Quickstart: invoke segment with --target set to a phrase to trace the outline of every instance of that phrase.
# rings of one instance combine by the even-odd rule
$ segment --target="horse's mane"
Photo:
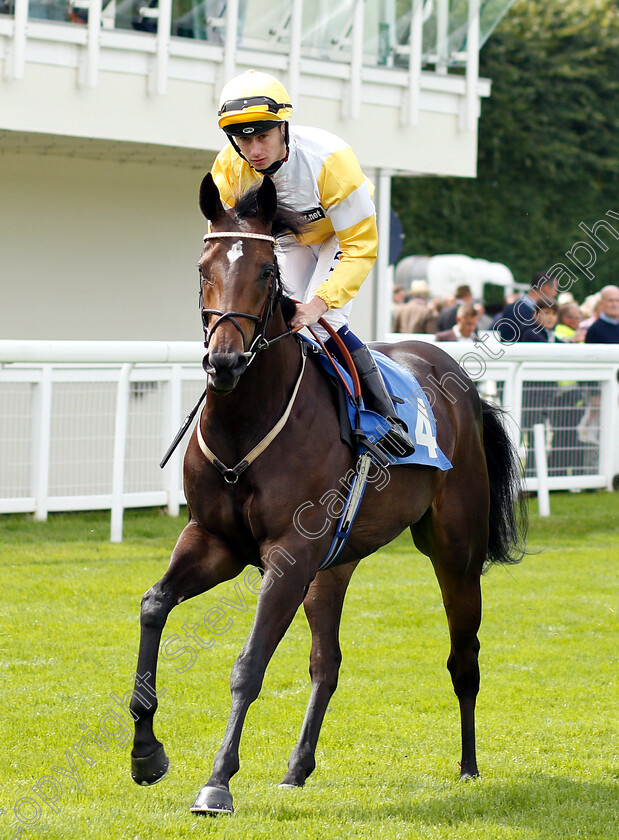
[[[286,203],[285,199],[280,201],[278,196],[277,212],[272,224],[272,236],[279,237],[287,234],[300,235],[306,227],[308,223],[304,215],[291,207]],[[256,196],[262,181],[258,181],[243,193],[235,197],[234,214],[238,220],[259,217],[259,212]]]

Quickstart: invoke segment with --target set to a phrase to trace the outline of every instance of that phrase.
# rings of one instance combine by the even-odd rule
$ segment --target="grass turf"
[[[615,494],[552,494],[552,517],[540,520],[533,505],[528,557],[517,567],[492,570],[483,580],[484,614],[480,636],[482,681],[477,714],[480,781],[458,782],[459,732],[457,704],[445,666],[449,641],[438,588],[428,560],[416,552],[406,534],[358,567],[349,591],[342,626],[343,661],[340,685],[327,714],[317,754],[318,767],[303,790],[278,790],[302,720],[308,693],[309,633],[302,614],[298,615],[270,665],[260,697],[249,712],[241,746],[241,768],[231,785],[237,810],[232,817],[202,818],[188,812],[194,795],[208,777],[229,711],[228,676],[253,619],[255,598],[238,579],[248,609],[226,611],[231,625],[211,649],[160,663],[159,689],[166,689],[155,724],[173,765],[167,778],[149,790],[134,785],[128,776],[131,720],[116,702],[130,689],[137,651],[140,596],[163,572],[182,522],[147,510],[127,513],[124,544],[110,545],[108,514],[59,514],[40,524],[20,515],[0,517],[0,574],[2,597],[0,636],[0,742],[3,748],[0,824],[1,837],[84,838],[233,838],[414,838],[449,840],[549,840],[571,838],[609,840],[619,834],[616,813],[616,689],[615,580],[619,548],[619,497]],[[162,637],[184,636],[182,624],[194,624],[223,597],[242,604],[232,581],[173,610]],[[100,747],[86,736],[80,757],[75,748],[88,733],[98,732]]]

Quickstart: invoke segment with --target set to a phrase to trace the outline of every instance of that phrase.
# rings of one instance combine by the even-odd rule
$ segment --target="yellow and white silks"
[[[363,173],[354,152],[343,140],[324,130],[298,126],[289,126],[289,158],[272,177],[281,200],[306,216],[310,224],[300,239],[289,238],[282,241],[278,254],[284,284],[291,297],[306,302],[316,295],[326,303],[329,310],[323,317],[336,330],[347,323],[353,299],[375,262],[378,242],[375,209],[372,199],[373,187]],[[262,176],[237,154],[232,145],[228,145],[217,156],[212,169],[212,174],[224,204],[230,207],[234,205],[236,197]]]

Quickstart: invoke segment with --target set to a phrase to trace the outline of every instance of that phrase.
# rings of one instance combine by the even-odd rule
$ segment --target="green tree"
[[[619,52],[619,12],[616,0],[518,0],[482,50],[480,73],[493,80],[492,98],[484,102],[479,129],[478,177],[474,180],[453,178],[418,179],[396,178],[393,185],[393,206],[401,219],[405,233],[404,254],[462,253],[508,264],[519,282],[527,282],[535,272],[562,261],[574,268],[564,253],[585,236],[578,223],[591,226],[609,210],[619,211],[619,76],[616,69]],[[606,232],[607,253],[598,247],[593,279],[578,272],[579,282],[571,289],[579,300],[607,283],[618,282],[619,241]],[[606,218],[619,232],[619,222]]]

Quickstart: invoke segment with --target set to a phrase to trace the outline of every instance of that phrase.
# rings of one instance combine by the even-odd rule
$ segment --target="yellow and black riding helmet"
[[[286,149],[286,155],[282,160],[275,162],[265,173],[272,174],[288,159],[289,145],[288,122],[292,115],[293,109],[288,92],[282,83],[272,75],[251,69],[236,77],[226,84],[221,93],[218,115],[218,122],[239,155],[244,157],[233,138],[237,136],[244,137],[264,133],[284,123],[284,137]]]

